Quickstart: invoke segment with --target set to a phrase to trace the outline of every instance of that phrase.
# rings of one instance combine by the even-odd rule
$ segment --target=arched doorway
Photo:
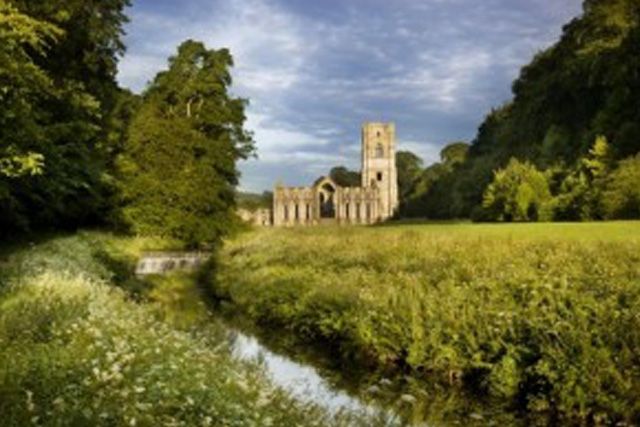
[[[320,218],[335,218],[335,204],[334,200],[335,192],[335,188],[329,183],[325,183],[320,189],[319,195],[320,209]]]

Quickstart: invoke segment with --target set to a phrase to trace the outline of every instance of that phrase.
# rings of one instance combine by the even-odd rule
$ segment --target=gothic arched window
[[[380,158],[384,157],[384,148],[382,144],[380,143],[376,144],[375,155],[376,158]]]

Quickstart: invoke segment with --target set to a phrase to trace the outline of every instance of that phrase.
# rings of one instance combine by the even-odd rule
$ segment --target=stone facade
[[[238,216],[244,221],[251,224],[258,226],[269,226],[272,224],[272,220],[271,209],[262,208],[253,211],[245,209],[239,209],[237,212]]]
[[[286,187],[279,185],[275,186],[272,218],[274,226],[313,225],[324,223],[355,224],[371,224],[386,220],[393,215],[398,205],[397,172],[395,162],[395,127],[393,123],[364,123],[362,130],[362,178],[360,187],[340,187],[328,177],[321,177],[310,187]]]

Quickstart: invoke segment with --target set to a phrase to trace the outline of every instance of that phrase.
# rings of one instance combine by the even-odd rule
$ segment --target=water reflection
[[[333,413],[343,409],[367,413],[372,415],[378,413],[382,410],[362,401],[358,398],[350,395],[344,391],[334,389],[313,367],[296,362],[284,356],[275,353],[262,345],[257,338],[235,331],[231,336],[231,346],[234,356],[244,360],[259,361],[276,384],[285,389],[298,399],[305,401],[310,401],[323,406]]]
[[[158,315],[182,329],[191,331],[212,347],[229,346],[230,351],[239,359],[259,362],[275,384],[302,401],[312,402],[324,407],[333,414],[339,411],[371,415],[382,425],[448,426],[453,425],[477,426],[498,425],[548,425],[550,420],[544,417],[533,417],[508,410],[502,402],[491,401],[478,395],[470,395],[451,387],[442,386],[433,378],[418,379],[395,372],[373,372],[361,363],[342,364],[340,354],[334,354],[328,347],[299,342],[293,334],[275,329],[259,328],[246,319],[234,313],[233,307],[223,307],[210,303],[193,284],[188,275],[171,275],[156,278],[152,295]]]

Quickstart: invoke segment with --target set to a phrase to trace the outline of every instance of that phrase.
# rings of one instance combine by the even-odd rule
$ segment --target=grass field
[[[613,222],[609,223],[488,225],[460,224],[409,224],[375,227],[330,227],[256,230],[228,242],[220,258],[219,275],[214,287],[218,297],[229,301],[258,324],[276,329],[287,329],[302,339],[329,343],[345,355],[378,367],[392,367],[415,376],[452,385],[460,383],[471,389],[490,394],[532,411],[551,412],[567,417],[605,422],[640,422],[640,226],[640,222]]]
[[[514,224],[494,223],[480,224],[467,222],[415,223],[392,223],[375,228],[379,229],[389,229],[427,233],[431,236],[436,237],[445,236],[459,238],[480,239],[488,238],[507,239],[528,239],[532,240],[547,239],[559,239],[565,241],[613,241],[635,239],[640,239],[640,221],[611,221],[613,222],[589,223],[524,223]]]
[[[3,426],[41,425],[46,426],[179,426],[372,425],[372,420],[353,414],[330,415],[321,407],[298,401],[273,385],[257,364],[238,361],[231,355],[222,329],[209,316],[192,278],[187,275],[153,279],[150,283],[142,284],[130,276],[132,264],[144,248],[158,249],[175,247],[177,243],[164,240],[123,238],[101,233],[82,233],[78,235],[54,238],[34,245],[15,245],[3,252],[0,273],[0,412]]]

